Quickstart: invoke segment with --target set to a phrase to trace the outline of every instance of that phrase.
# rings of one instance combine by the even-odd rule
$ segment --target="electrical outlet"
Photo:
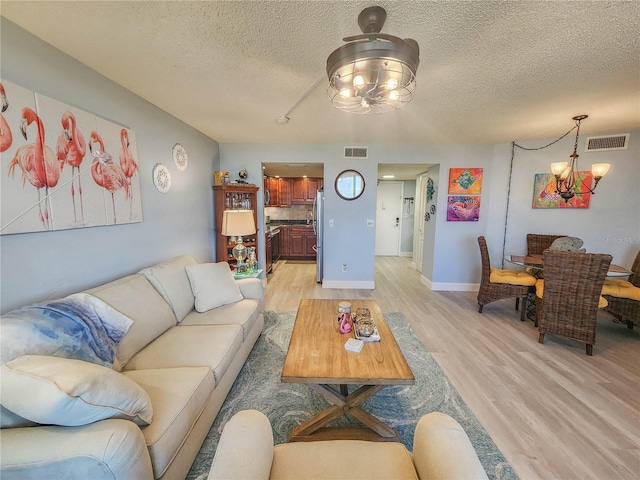
[[[345,263],[346,264],[342,264],[342,272],[346,272],[347,270],[347,264]]]

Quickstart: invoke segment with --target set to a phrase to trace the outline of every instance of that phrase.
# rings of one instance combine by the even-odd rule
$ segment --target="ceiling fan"
[[[414,39],[404,39],[380,32],[386,19],[386,12],[382,7],[374,6],[363,9],[358,18],[358,24],[363,33],[343,38],[347,44],[340,47],[328,56],[326,69],[329,80],[328,95],[335,107],[348,112],[364,114],[386,112],[400,108],[412,100],[415,87],[416,72],[419,64],[419,45]]]

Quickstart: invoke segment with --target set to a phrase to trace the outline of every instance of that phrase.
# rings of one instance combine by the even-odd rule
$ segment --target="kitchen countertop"
[[[265,233],[269,233],[280,227],[285,226],[305,226],[312,227],[312,224],[310,223],[307,224],[306,220],[272,220],[270,223],[265,225]]]

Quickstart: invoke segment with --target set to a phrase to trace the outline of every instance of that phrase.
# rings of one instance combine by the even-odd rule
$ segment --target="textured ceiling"
[[[385,143],[433,144],[502,143],[560,136],[573,126],[572,115],[589,114],[580,132],[615,133],[640,129],[640,1],[379,1],[312,1],[34,2],[1,1],[1,15],[221,143],[298,142],[360,144]],[[327,55],[343,44],[342,37],[360,33],[356,20],[362,8],[377,4],[387,9],[387,20],[382,32],[419,41],[421,56],[414,101],[398,111],[376,115],[354,115],[335,110],[327,99],[325,65]],[[291,111],[289,124],[276,123],[321,77],[322,81]]]

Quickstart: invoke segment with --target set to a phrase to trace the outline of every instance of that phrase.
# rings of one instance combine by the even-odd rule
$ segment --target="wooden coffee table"
[[[397,431],[363,409],[361,405],[366,399],[390,385],[410,385],[415,383],[415,378],[377,304],[370,300],[351,300],[353,313],[359,307],[370,308],[381,338],[380,342],[366,342],[361,352],[357,353],[345,350],[344,345],[347,339],[355,337],[353,333],[341,334],[338,329],[338,302],[345,300],[302,299],[299,306],[280,380],[285,383],[304,383],[331,403],[332,405],[306,422],[296,427],[290,432],[289,441],[304,441],[338,439],[348,439],[386,441],[401,441]],[[325,427],[328,423],[344,414],[350,414],[368,428],[347,428]],[[359,385],[353,392],[348,391],[348,385]]]

